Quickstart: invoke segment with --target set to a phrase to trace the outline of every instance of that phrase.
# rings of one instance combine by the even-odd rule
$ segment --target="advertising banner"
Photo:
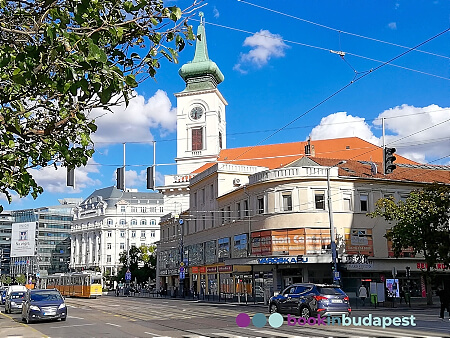
[[[11,257],[18,257],[35,256],[35,244],[36,226],[36,222],[26,222],[22,223],[12,223],[11,249]]]
[[[372,229],[354,229],[346,228],[345,231],[346,249],[346,253],[350,255],[354,255],[359,254],[369,256],[373,256],[373,246]]]

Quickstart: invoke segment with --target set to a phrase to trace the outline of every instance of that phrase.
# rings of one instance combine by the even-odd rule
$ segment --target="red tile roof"
[[[217,162],[233,163],[235,164],[267,167],[270,169],[280,168],[304,156],[305,148],[307,141],[288,143],[226,149],[221,150]],[[382,148],[357,137],[342,138],[325,140],[311,140],[311,155],[319,158],[323,158],[366,161],[382,162]],[[414,164],[418,163],[396,154],[397,159],[395,163]],[[193,172],[194,173],[200,173],[215,164],[213,163],[208,163]]]
[[[347,162],[338,166],[339,168],[339,176],[353,177],[370,178],[416,182],[424,182],[429,183],[436,182],[450,184],[450,167],[447,165],[445,170],[443,166],[421,165],[410,165],[404,166],[400,164],[397,167],[391,174],[383,175],[382,172],[381,162],[375,163],[378,168],[378,173],[372,176],[370,163],[365,161],[347,160]],[[340,162],[340,159],[331,159],[310,157],[310,159],[322,166],[333,166]]]

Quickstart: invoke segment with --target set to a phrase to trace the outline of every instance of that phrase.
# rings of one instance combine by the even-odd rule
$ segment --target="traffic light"
[[[67,178],[66,185],[68,186],[75,187],[75,182],[74,169],[72,168],[67,167]]]
[[[149,189],[154,190],[155,186],[154,177],[154,166],[152,166],[147,168],[147,189]]]
[[[389,174],[393,172],[396,168],[396,166],[393,162],[397,159],[396,158],[394,155],[396,148],[385,148],[384,151],[384,174]]]
[[[124,178],[125,172],[124,167],[120,167],[122,168],[117,168],[116,173],[116,177],[117,183],[116,185],[117,189],[122,190],[124,190],[124,180],[125,182]]]
[[[410,268],[408,265],[406,268],[406,278],[409,279],[410,277],[410,271],[411,273]]]

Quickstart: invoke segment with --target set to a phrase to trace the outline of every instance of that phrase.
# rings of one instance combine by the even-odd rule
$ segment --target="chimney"
[[[311,154],[311,147],[310,142],[311,138],[309,136],[307,143],[304,148],[305,150],[304,149],[305,156],[310,156]]]

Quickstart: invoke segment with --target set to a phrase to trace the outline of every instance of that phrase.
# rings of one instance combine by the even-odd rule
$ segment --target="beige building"
[[[415,293],[420,293],[420,272],[425,261],[420,257],[415,257],[411,251],[405,250],[401,259],[394,258],[390,245],[384,236],[393,225],[378,218],[373,219],[365,215],[374,210],[374,203],[381,197],[392,196],[397,200],[405,199],[410,191],[435,181],[450,184],[450,167],[444,166],[398,164],[395,172],[387,176],[373,172],[373,164],[366,161],[347,160],[344,164],[336,165],[342,160],[311,157],[303,157],[286,166],[272,169],[256,166],[218,163],[191,179],[190,189],[191,195],[189,214],[185,216],[183,245],[188,261],[189,287],[201,293],[225,297],[234,297],[239,294],[263,297],[264,289],[271,293],[295,282],[333,282],[330,231],[330,215],[333,219],[336,237],[338,269],[345,289],[356,292],[361,282],[381,281],[392,277],[393,269],[403,284],[406,278],[406,267],[410,268],[412,276],[411,283]],[[437,265],[438,274],[444,271],[444,266]],[[331,215],[327,201],[331,197],[332,209]],[[330,190],[327,185],[327,171],[329,171]]]
[[[169,210],[179,210],[163,217],[161,224],[161,240],[158,247],[157,285],[172,294],[176,291],[224,299],[254,298],[260,300],[294,282],[331,282],[338,276],[345,290],[355,292],[360,284],[392,278],[393,273],[404,282],[406,267],[410,267],[413,295],[420,294],[420,271],[424,266],[424,260],[405,250],[401,259],[395,259],[384,235],[392,225],[378,219],[371,219],[365,215],[374,209],[375,202],[381,197],[392,196],[397,200],[404,199],[410,191],[436,181],[450,184],[450,167],[423,165],[398,155],[396,161],[397,169],[389,175],[382,175],[383,149],[356,137],[226,149],[225,99],[216,87],[224,78],[216,64],[208,58],[204,22],[200,23],[194,61],[182,66],[180,73],[187,86],[177,97],[177,175],[166,176],[165,186],[157,188],[164,196],[164,205],[174,204]],[[332,270],[332,256],[330,219],[334,223],[337,251],[337,271]],[[443,270],[442,265],[438,266],[438,276]]]

